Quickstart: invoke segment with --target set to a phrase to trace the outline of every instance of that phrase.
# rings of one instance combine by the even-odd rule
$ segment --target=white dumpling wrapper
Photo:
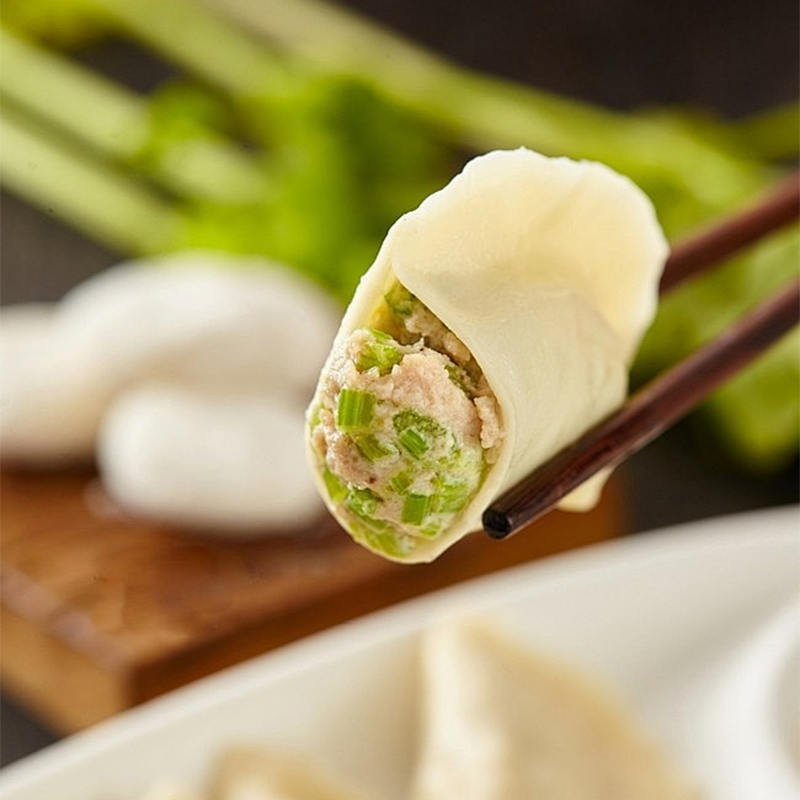
[[[169,779],[162,779],[147,790],[145,794],[137,798],[137,800],[207,800],[203,794],[184,784],[177,780]]]
[[[123,509],[142,517],[222,535],[288,530],[307,526],[324,511],[306,467],[303,452],[303,406],[269,394],[237,395],[202,394],[184,387],[144,384],[122,394],[112,405],[103,422],[98,441],[98,461],[104,489]]]
[[[389,287],[397,280],[421,301],[472,351],[498,401],[504,433],[498,456],[484,483],[463,514],[445,535],[417,547],[405,561],[430,561],[464,535],[481,527],[481,514],[491,501],[623,403],[627,391],[628,369],[643,334],[653,318],[657,303],[657,289],[668,247],[649,198],[628,179],[599,163],[549,158],[522,148],[512,151],[495,151],[471,160],[457,177],[391,226],[373,265],[364,275],[345,314],[334,342],[334,351],[356,329],[367,325]],[[565,507],[581,511],[596,502],[603,476],[582,486],[565,501]],[[338,510],[328,497],[319,471],[314,469],[318,487],[334,516]]]
[[[120,385],[155,378],[212,389],[247,390],[274,387],[279,391],[309,394],[338,324],[339,309],[319,287],[285,267],[257,257],[230,256],[206,251],[186,251],[178,254],[126,262],[103,272],[67,293],[59,304],[59,319],[65,335],[90,347],[93,342],[103,367]]]
[[[261,746],[236,746],[224,752],[211,777],[210,796],[217,800],[366,800],[366,796],[352,787],[345,785],[338,775],[333,775],[313,762],[295,755]]]
[[[687,800],[697,795],[612,691],[573,668],[528,651],[490,627],[488,621],[463,619],[439,624],[424,634],[422,649],[422,691],[421,740],[411,798],[415,800],[529,800],[533,798],[564,800]]]
[[[94,358],[94,351],[72,346],[59,332],[56,304],[31,303],[4,307],[0,316],[0,444],[3,461],[34,466],[41,464],[56,465],[91,460],[100,419],[117,387]]]

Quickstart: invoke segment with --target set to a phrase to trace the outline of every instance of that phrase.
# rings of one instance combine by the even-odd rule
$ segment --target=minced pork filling
[[[354,537],[381,551],[397,555],[408,554],[421,539],[436,538],[449,528],[478,490],[495,457],[502,433],[497,403],[470,351],[415,297],[398,284],[385,296],[385,304],[375,315],[376,327],[356,329],[333,354],[310,418],[311,440],[329,495]]]

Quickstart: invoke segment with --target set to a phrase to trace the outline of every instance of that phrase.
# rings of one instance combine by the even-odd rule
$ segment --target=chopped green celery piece
[[[313,431],[321,422],[321,405],[317,402],[312,409],[310,413],[308,418],[309,430]]]
[[[362,429],[368,427],[372,420],[376,397],[367,392],[343,388],[338,395],[336,414],[336,425],[343,431]]]
[[[401,516],[401,522],[416,525],[420,525],[428,515],[431,509],[433,498],[431,495],[409,493],[405,498]]]
[[[415,459],[419,459],[429,450],[429,446],[425,439],[419,432],[412,428],[407,428],[399,432],[397,440],[401,447]]]
[[[379,497],[368,488],[362,488],[351,486],[348,491],[345,503],[349,510],[359,518],[365,521],[371,521],[381,501]]]
[[[406,551],[401,544],[405,538],[391,522],[373,517],[381,500],[370,489],[359,489],[354,487],[349,490],[346,506],[353,516],[350,521],[349,526],[355,539],[364,543],[374,550],[390,556],[399,557],[405,555]]]
[[[471,491],[469,483],[463,482],[457,482],[449,483],[441,480],[438,490],[434,496],[434,511],[441,513],[454,513],[463,510],[469,499]]]
[[[398,558],[406,555],[406,551],[400,544],[403,539],[391,525],[379,520],[353,520],[351,524],[351,530],[356,541],[360,541],[367,545],[370,549]]]
[[[442,532],[443,528],[443,524],[441,520],[436,520],[421,528],[420,527],[419,533],[423,536],[430,539],[438,537]]]
[[[372,341],[367,342],[356,360],[356,367],[361,373],[372,368],[377,368],[380,375],[385,375],[389,373],[394,365],[399,364],[403,357],[394,339],[389,335],[381,331],[370,330]]]
[[[333,502],[338,504],[344,501],[348,493],[348,489],[345,483],[340,480],[336,475],[326,468],[323,472],[323,480],[329,496]]]
[[[390,482],[393,489],[399,494],[404,494],[411,487],[413,480],[413,476],[411,472],[404,470],[392,477]]]
[[[386,304],[396,317],[403,318],[409,315],[418,303],[417,298],[402,285],[398,282],[388,291],[384,297]]]
[[[446,429],[432,418],[407,409],[393,416],[393,425],[397,434],[398,443],[414,458],[419,458],[429,450],[435,440],[446,435]]]
[[[363,457],[370,463],[385,457],[392,455],[396,451],[378,441],[374,434],[367,434],[353,438],[354,444]]]
[[[429,437],[439,437],[446,434],[446,429],[439,423],[431,417],[419,413],[410,409],[404,409],[393,416],[393,426],[397,432],[410,428],[413,428]]]
[[[451,457],[447,459],[448,472],[468,475],[475,474],[482,475],[486,466],[485,458],[483,453],[480,449],[471,447],[465,447],[454,451]]]
[[[464,369],[452,362],[445,365],[450,381],[460,389],[471,399],[474,397],[474,391],[469,382],[469,377]]]

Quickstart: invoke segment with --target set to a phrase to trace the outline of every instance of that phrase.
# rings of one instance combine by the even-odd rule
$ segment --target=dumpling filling
[[[330,499],[354,538],[373,550],[398,558],[406,556],[422,541],[433,540],[449,529],[479,489],[495,458],[502,434],[498,405],[477,363],[463,343],[421,302],[397,282],[384,297],[368,326],[352,331],[333,352],[309,417],[311,444]]]

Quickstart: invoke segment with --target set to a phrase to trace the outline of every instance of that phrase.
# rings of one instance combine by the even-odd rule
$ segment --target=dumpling
[[[466,534],[480,527],[481,513],[492,500],[621,404],[627,392],[627,370],[657,305],[657,287],[668,249],[650,201],[634,184],[601,164],[549,158],[525,149],[492,152],[472,160],[456,178],[394,224],[347,309],[308,411],[307,449],[317,485],[330,510],[358,542],[390,559],[406,562],[430,561]],[[585,509],[595,503],[602,480],[591,480],[563,501],[566,508]]]
[[[685,800],[696,796],[630,716],[626,709],[606,690],[573,669],[529,652],[482,621],[461,620],[432,627],[425,635],[422,652],[422,738],[414,782],[413,800],[529,800],[535,798],[558,800]]]

